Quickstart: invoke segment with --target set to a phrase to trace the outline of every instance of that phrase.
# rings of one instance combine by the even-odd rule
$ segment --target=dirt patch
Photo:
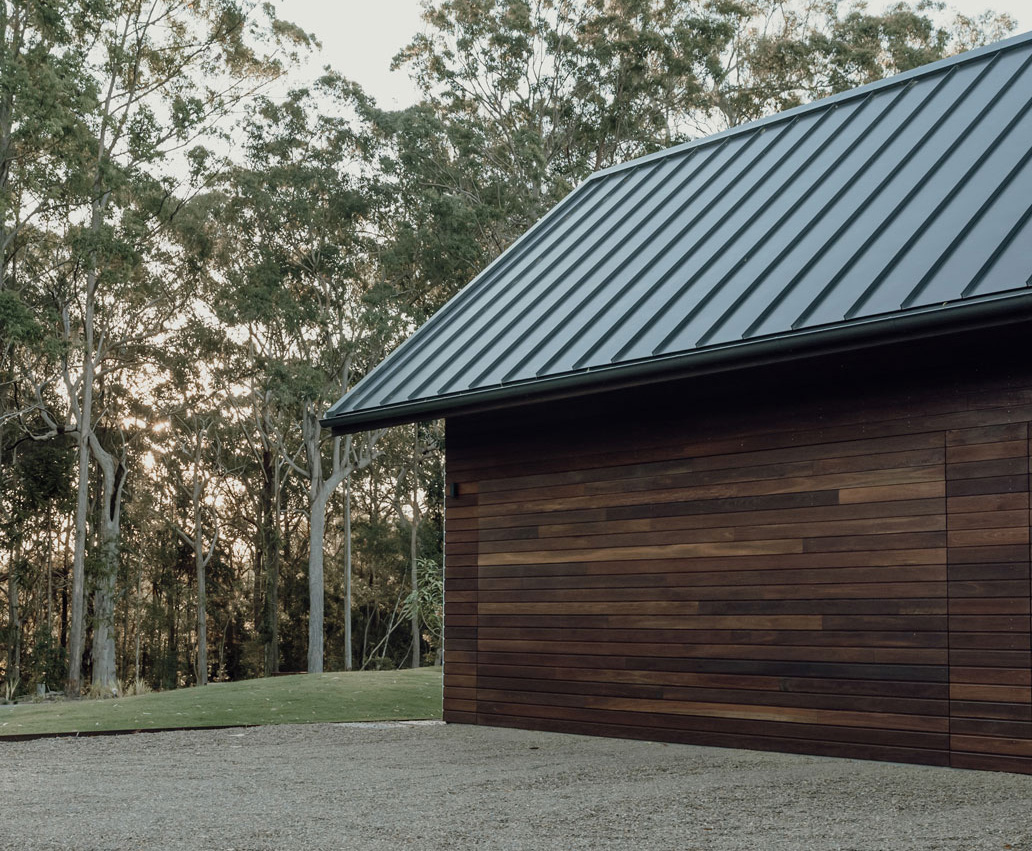
[[[386,724],[283,726],[0,744],[0,849],[213,849],[242,851],[306,849],[636,849],[731,851],[922,849],[1032,849],[1032,777],[451,725],[390,723]]]

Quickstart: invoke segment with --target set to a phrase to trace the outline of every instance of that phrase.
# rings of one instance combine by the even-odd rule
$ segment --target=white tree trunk
[[[205,686],[208,681],[207,633],[206,626],[206,574],[203,554],[199,553],[196,561],[197,573],[197,630],[198,654],[197,663],[198,667],[197,676],[198,685]]]
[[[352,563],[351,540],[351,483],[349,475],[345,483],[345,506],[344,510],[345,536],[345,600],[344,623],[345,651],[345,671],[353,671],[352,626]]]
[[[206,622],[206,566],[215,549],[217,538],[213,538],[210,554],[206,557],[204,550],[203,536],[201,462],[203,446],[203,433],[197,430],[196,437],[193,477],[192,502],[194,527],[193,544],[195,559],[197,590],[197,681],[199,686],[207,685],[208,679],[207,635]]]
[[[412,657],[411,668],[419,668],[421,661],[420,607],[418,603],[419,582],[418,577],[418,533],[422,518],[419,503],[419,481],[421,448],[419,437],[419,423],[414,423],[414,433],[411,496],[411,505],[412,515],[410,529],[410,564],[412,591],[418,604],[413,607],[411,618]]]
[[[116,589],[120,557],[120,511],[125,469],[122,460],[104,448],[94,433],[90,432],[90,449],[101,470],[101,481],[99,529],[100,556],[94,584],[94,632],[92,652],[93,671],[92,686],[103,695],[118,695],[115,650],[115,626],[114,622]]]
[[[100,556],[97,575],[94,582],[94,631],[92,647],[92,685],[101,695],[108,696],[118,694],[115,652],[114,620],[116,587],[119,559],[119,533],[117,516],[111,519],[109,502],[105,499],[102,508],[103,515],[100,524]]]
[[[85,556],[89,507],[89,473],[90,451],[89,440],[92,428],[92,410],[94,377],[92,340],[93,336],[92,307],[92,297],[87,298],[85,322],[86,350],[84,354],[84,365],[81,402],[77,407],[78,451],[78,476],[70,608],[70,617],[68,647],[69,667],[66,685],[66,696],[78,699],[82,690],[82,661],[84,643]],[[71,390],[71,381],[66,369],[65,381],[67,387]]]
[[[8,567],[8,598],[9,608],[7,662],[6,678],[9,696],[12,697],[20,679],[22,628],[20,619],[19,602],[20,593],[18,579],[18,570],[20,559],[20,544],[16,544],[13,555]]]
[[[313,674],[323,673],[324,631],[324,545],[326,504],[330,491],[324,484],[319,494],[311,503],[310,520],[309,587],[310,603],[309,626],[308,673]]]
[[[418,533],[419,525],[414,516],[410,529],[410,556],[412,589],[418,601],[419,582],[418,577]],[[419,668],[421,663],[421,651],[420,608],[418,604],[413,609],[411,617],[411,633],[412,645],[411,668]],[[414,493],[414,511],[415,509],[415,500],[419,496]]]

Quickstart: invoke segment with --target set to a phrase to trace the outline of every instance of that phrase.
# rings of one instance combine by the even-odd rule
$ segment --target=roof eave
[[[900,342],[1006,325],[1032,319],[1032,289],[1027,288],[973,301],[957,302],[840,324],[796,331],[767,338],[745,340],[692,351],[487,388],[326,416],[320,423],[338,435],[441,417],[475,413],[532,403],[592,394],[674,379],[743,369],[818,355],[832,354]]]

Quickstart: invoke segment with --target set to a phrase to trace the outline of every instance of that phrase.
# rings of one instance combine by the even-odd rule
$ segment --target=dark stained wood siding
[[[1018,422],[947,431],[947,483],[950,639],[951,739],[954,765],[971,768],[992,768],[1032,772],[1032,662],[1030,651],[1029,472],[1028,423]]]
[[[445,538],[444,675],[443,718],[447,722],[476,723],[478,591],[477,485],[474,481],[463,486],[461,495],[446,497]]]
[[[678,384],[584,404],[557,404],[448,421],[448,480],[459,488],[446,511],[445,717],[449,721],[1032,772],[1032,683],[1030,679],[1029,422],[1032,418],[1032,369],[960,370],[925,353],[908,372],[891,357],[803,373],[768,371],[737,379],[733,395],[720,381]]]

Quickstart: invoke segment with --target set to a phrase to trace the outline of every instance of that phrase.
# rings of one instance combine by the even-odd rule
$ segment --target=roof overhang
[[[765,338],[756,338],[637,361],[631,361],[573,372],[354,411],[327,415],[320,423],[338,435],[431,419],[484,412],[554,400],[574,398],[654,383],[734,371],[810,357],[830,355],[908,341],[947,336],[1032,320],[1032,286],[1017,290],[820,327],[806,328]]]

